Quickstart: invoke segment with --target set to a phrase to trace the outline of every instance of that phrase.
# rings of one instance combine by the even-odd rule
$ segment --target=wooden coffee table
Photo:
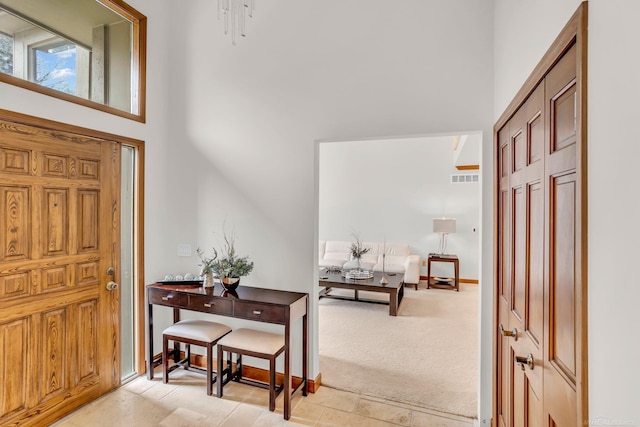
[[[389,305],[389,315],[393,316],[397,316],[399,306],[404,296],[404,289],[403,274],[398,273],[394,275],[384,274],[388,282],[386,285],[379,284],[382,277],[382,272],[374,272],[373,278],[367,279],[347,279],[338,272],[334,273],[328,273],[320,272],[319,285],[324,288],[319,295],[320,298],[331,298]],[[389,301],[384,301],[359,298],[359,291],[365,291],[389,294]],[[332,288],[349,289],[354,290],[354,298],[329,294]]]

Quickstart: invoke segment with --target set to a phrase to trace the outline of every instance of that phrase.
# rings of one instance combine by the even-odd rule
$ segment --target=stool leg
[[[218,344],[217,353],[217,371],[218,373],[222,372],[223,368],[223,347],[219,345]],[[220,399],[223,395],[223,389],[224,381],[219,378],[217,382],[217,395]],[[230,369],[230,367],[227,368]]]
[[[180,342],[174,340],[173,343],[173,359],[175,363],[178,363],[180,360]]]
[[[269,357],[269,410],[273,412],[275,409],[275,399],[276,395],[275,392],[276,374],[276,370],[275,357]]]
[[[169,365],[168,356],[168,339],[164,334],[163,337],[163,349],[162,353],[163,375],[163,383],[168,383],[168,363]]]
[[[185,353],[186,357],[186,365],[185,369],[187,369],[187,371],[190,367],[190,361],[191,355],[190,348],[190,344],[186,343],[188,344],[185,344],[186,349]],[[179,356],[178,357],[179,359]]]

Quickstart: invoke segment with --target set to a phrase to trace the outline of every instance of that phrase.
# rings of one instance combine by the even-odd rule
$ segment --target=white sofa
[[[369,252],[365,253],[361,258],[361,264],[362,268],[378,271],[383,271],[383,251],[386,255],[385,258],[385,272],[404,274],[404,283],[413,285],[417,287],[420,279],[420,255],[411,255],[409,245],[398,243],[387,243],[363,242],[363,247],[369,248]],[[319,241],[319,267],[329,267],[348,268],[353,265],[350,250],[352,243],[351,241]]]

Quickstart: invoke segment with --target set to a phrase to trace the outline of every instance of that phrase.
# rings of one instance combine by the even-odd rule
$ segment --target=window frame
[[[146,122],[146,80],[147,20],[146,16],[142,14],[122,0],[95,0],[132,23],[132,30],[131,100],[132,112],[126,111],[77,96],[39,85],[40,84],[0,72],[0,82],[9,84],[76,104],[140,122]]]

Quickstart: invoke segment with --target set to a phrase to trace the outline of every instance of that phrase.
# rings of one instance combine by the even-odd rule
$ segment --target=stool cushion
[[[273,355],[283,348],[285,344],[284,335],[272,333],[245,328],[241,328],[233,331],[229,334],[223,337],[217,344],[220,345],[241,349],[253,352]]]
[[[170,326],[163,331],[163,335],[170,335],[203,342],[212,342],[217,340],[232,330],[231,328],[223,324],[204,320],[183,320]]]

